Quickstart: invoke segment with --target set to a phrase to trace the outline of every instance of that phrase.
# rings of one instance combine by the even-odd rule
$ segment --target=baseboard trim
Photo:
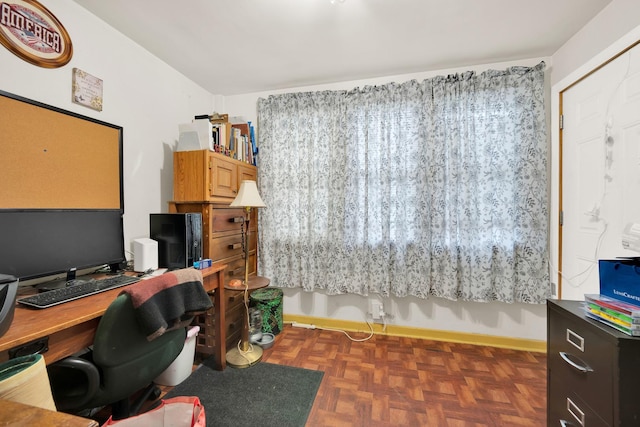
[[[415,338],[498,347],[516,350],[546,353],[547,348],[546,341],[468,333],[440,330],[427,329],[387,324],[385,329],[383,324],[372,324],[374,334]],[[318,328],[328,328],[354,332],[370,333],[370,329],[367,323],[334,319],[322,318],[299,315],[290,315],[284,314],[283,319],[284,323],[299,323],[307,325],[312,325]]]

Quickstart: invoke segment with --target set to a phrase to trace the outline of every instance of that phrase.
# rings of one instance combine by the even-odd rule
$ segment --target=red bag
[[[145,413],[124,419],[120,420],[114,420],[110,417],[103,425],[103,427],[109,426],[126,427],[146,427],[150,426],[167,427],[206,427],[206,423],[205,410],[198,397],[194,396],[181,396],[163,400],[159,406]]]

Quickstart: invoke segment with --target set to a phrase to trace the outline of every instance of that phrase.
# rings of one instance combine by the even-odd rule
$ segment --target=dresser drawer
[[[584,402],[576,392],[564,381],[560,375],[553,375],[553,369],[550,373],[548,404],[549,411],[547,425],[551,427],[612,427],[600,417],[597,412]]]
[[[229,258],[243,255],[243,239],[242,234],[238,233],[238,234],[212,238],[209,245],[209,252],[208,257],[212,259],[214,263]],[[255,251],[257,246],[257,237],[255,233],[251,233],[249,236],[249,251]]]
[[[584,301],[547,300],[547,307],[548,419],[548,426],[557,426],[560,419],[566,419],[567,409],[567,397],[576,397],[573,401],[584,413],[589,423],[585,427],[599,426],[597,419],[591,420],[591,414],[597,414],[604,424],[613,427],[640,426],[640,401],[637,396],[637,390],[640,383],[640,338],[630,336],[593,319],[586,317],[583,307]],[[588,367],[588,372],[582,372],[570,363]],[[579,425],[576,421],[566,426]],[[561,351],[570,362],[561,357]]]
[[[241,338],[241,333],[247,313],[244,303],[244,290],[234,291],[236,290],[225,289],[225,298],[226,312],[225,316],[227,327],[226,335],[227,339],[227,349],[237,346],[238,342]],[[256,289],[249,291],[249,296],[247,297],[249,300],[250,294]]]
[[[224,294],[226,301],[225,300],[226,313],[227,319],[230,314],[230,312],[234,310],[238,305],[243,305],[244,297],[244,291],[237,291],[225,289]]]
[[[241,334],[243,327],[244,318],[246,315],[246,309],[243,303],[226,312],[226,325],[227,349],[230,349],[237,345],[239,340],[241,339]]]
[[[560,379],[568,392],[578,393],[583,401],[605,420],[613,420],[613,412],[614,370],[615,349],[610,340],[605,339],[582,319],[552,314],[554,327],[549,333],[549,343],[548,366],[551,376],[550,381]]]
[[[242,208],[224,206],[219,204],[208,205],[207,222],[210,232],[215,233],[240,232],[244,227],[244,222],[246,219],[246,211]],[[249,222],[251,232],[257,232],[258,209],[252,209],[250,213],[250,224]]]
[[[227,266],[224,272],[224,276],[225,284],[227,284],[233,279],[244,280],[245,260],[241,257],[230,260],[224,260]],[[250,252],[249,257],[249,275],[255,275],[255,270],[256,260],[255,253],[251,254]]]
[[[209,227],[212,233],[217,233],[229,231],[237,231],[239,234],[245,217],[245,211],[241,208],[224,208],[214,209],[212,208]]]
[[[229,328],[234,328],[232,333],[227,332],[226,347],[228,350],[237,347],[241,338],[241,330],[235,328],[236,324],[232,322],[232,323],[227,322],[228,329]]]

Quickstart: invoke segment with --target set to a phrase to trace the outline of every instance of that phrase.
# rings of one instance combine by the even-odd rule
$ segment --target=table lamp
[[[245,272],[243,284],[245,293],[244,300],[246,315],[243,324],[242,338],[238,346],[229,350],[226,355],[227,363],[234,367],[248,367],[260,361],[262,357],[262,349],[249,343],[248,335],[249,319],[248,297],[249,281],[249,239],[248,239],[250,215],[252,208],[266,207],[258,192],[256,181],[250,180],[242,180],[238,194],[229,207],[244,207],[246,216],[244,222],[243,245],[245,261]]]

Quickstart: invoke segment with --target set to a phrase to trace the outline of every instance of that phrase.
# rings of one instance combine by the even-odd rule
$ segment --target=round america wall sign
[[[71,60],[72,54],[72,45],[70,37],[64,27],[49,10],[34,0],[14,0],[0,1],[0,43],[20,58],[35,65],[48,68],[55,68],[63,66]]]

